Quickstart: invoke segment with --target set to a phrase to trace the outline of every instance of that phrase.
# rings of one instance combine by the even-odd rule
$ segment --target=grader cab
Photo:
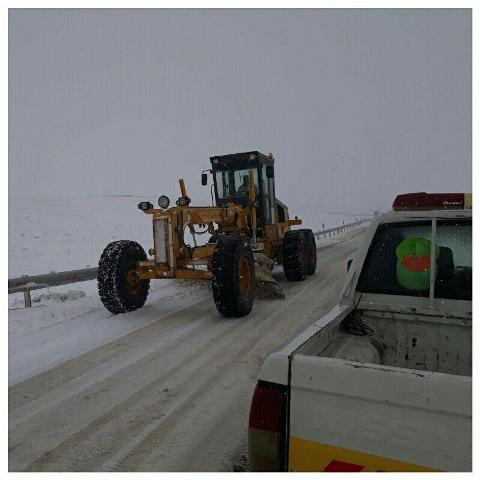
[[[115,314],[134,310],[143,306],[148,295],[150,280],[160,278],[211,280],[213,298],[218,311],[225,317],[243,317],[251,311],[255,295],[256,277],[256,260],[261,257],[263,268],[267,259],[271,271],[274,263],[282,264],[287,280],[304,280],[306,276],[314,273],[316,268],[316,247],[312,231],[308,229],[291,230],[291,225],[301,225],[301,219],[289,219],[288,208],[275,198],[274,168],[274,157],[254,151],[242,153],[211,157],[211,169],[202,173],[202,185],[208,185],[208,171],[213,177],[211,189],[214,207],[192,207],[183,179],[179,181],[181,194],[174,207],[169,208],[169,199],[163,195],[157,200],[160,208],[156,208],[149,202],[141,202],[137,207],[153,219],[153,248],[149,249],[150,259],[137,242],[123,240],[110,243],[105,249],[100,259],[98,271],[98,286],[100,298],[107,309]],[[200,246],[196,238],[204,234],[210,235],[208,241]],[[193,246],[185,234],[187,227]]]

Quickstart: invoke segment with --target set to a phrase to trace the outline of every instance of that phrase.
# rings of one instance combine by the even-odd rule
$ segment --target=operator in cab
[[[248,175],[244,175],[242,180],[242,184],[239,187],[237,191],[237,195],[241,197],[247,197],[248,199],[249,193],[249,177]],[[254,185],[255,191],[255,195],[258,196],[258,189],[256,185]]]

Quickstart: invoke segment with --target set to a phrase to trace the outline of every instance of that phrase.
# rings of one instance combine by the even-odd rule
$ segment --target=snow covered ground
[[[137,204],[143,200],[156,201],[152,196],[90,196],[63,198],[9,198],[9,260],[8,264],[9,278],[26,274],[31,275],[97,266],[102,251],[109,242],[122,239],[137,240],[147,252],[152,246],[151,219],[137,209]],[[59,304],[58,311],[63,312],[67,307],[60,304],[74,300],[79,304],[91,302],[96,293],[96,282],[85,282],[47,290],[33,291],[32,296],[34,305]],[[358,215],[326,212],[319,212],[310,206],[291,207],[291,216],[298,215],[303,221],[303,225],[316,231],[355,221]],[[9,308],[20,308],[24,302],[22,294],[9,295]],[[337,242],[338,237],[317,240],[318,245]],[[207,241],[206,237],[199,237],[199,242]]]
[[[27,274],[33,275],[57,271],[78,269],[97,265],[99,257],[107,244],[115,240],[126,239],[137,240],[147,251],[152,245],[151,218],[137,209],[137,204],[141,201],[147,200],[155,203],[156,199],[152,196],[86,196],[70,198],[9,198],[9,278]],[[355,221],[358,214],[320,212],[311,206],[290,206],[290,213],[292,217],[296,215],[303,220],[303,225],[316,231],[337,226]]]
[[[151,247],[151,219],[137,209],[137,204],[143,200],[154,200],[147,197],[115,197],[86,196],[73,198],[9,198],[9,277],[19,276],[23,274],[40,274],[55,271],[69,270],[96,266],[104,247],[111,241],[123,239],[135,239],[147,249]]]
[[[248,408],[258,371],[266,356],[329,309],[336,300],[346,271],[346,262],[352,255],[363,231],[356,229],[317,240],[319,251],[317,273],[303,282],[287,282],[280,265],[275,268],[274,275],[286,292],[285,300],[256,300],[252,313],[246,318],[224,319],[215,309],[207,281],[158,280],[151,283],[148,300],[141,310],[113,316],[103,307],[97,293],[96,280],[32,291],[32,308],[24,308],[23,294],[9,295],[8,340],[9,426],[9,466],[10,470],[103,471],[204,471],[209,470],[228,471],[247,450]],[[151,220],[135,208],[141,197],[85,197],[78,199],[37,200],[23,199],[10,203],[9,276],[35,274],[95,266],[105,245],[115,239],[136,239],[146,249],[151,247]],[[353,218],[334,214],[310,215],[291,209],[315,230],[351,222]]]
[[[346,263],[354,252],[363,231],[358,229],[345,234],[342,242],[319,250],[317,272],[302,282],[287,282],[280,267],[274,275],[286,292],[283,300],[257,300],[249,316],[241,318],[223,318],[216,310],[208,290],[195,282],[196,292],[191,284],[179,285],[172,281],[157,282],[144,308],[123,315],[111,316],[92,295],[63,302],[59,299],[44,300],[44,306],[10,311],[9,368],[9,470],[15,471],[228,471],[246,454],[249,406],[259,370],[266,356],[328,311],[336,301],[346,274]],[[66,318],[49,319],[49,315],[64,306]],[[41,328],[37,312],[42,312],[44,322],[58,322]],[[84,311],[90,300],[92,311]]]
[[[15,362],[9,362],[9,384],[15,383],[82,353],[158,320],[209,296],[207,282],[196,282],[160,280],[151,283],[149,299],[142,310],[129,314],[114,316],[104,309],[97,294],[96,281],[84,282],[40,290],[32,291],[32,308],[25,310],[23,294],[9,295],[9,343],[11,352],[23,352],[21,356],[15,355]],[[139,211],[136,206],[140,200],[154,200],[148,197],[108,197],[86,196],[81,198],[59,199],[10,199],[9,210],[9,277],[83,268],[96,265],[104,247],[111,241],[122,239],[135,239],[147,250],[152,246],[150,218]],[[327,213],[317,215],[316,219],[297,210],[298,217],[304,216],[304,224],[312,227],[314,231],[322,229],[322,222],[327,228],[356,220],[351,216]],[[319,247],[341,241],[347,233],[316,240]]]
[[[151,289],[147,303],[142,309],[128,314],[112,315],[103,306],[97,294],[95,281],[85,282],[39,291],[44,295],[48,291],[69,289],[78,295],[71,295],[65,301],[58,297],[48,298],[43,297],[37,303],[35,299],[42,294],[33,295],[32,308],[23,308],[23,299],[9,309],[9,385],[16,383],[57,365],[68,359],[76,357],[95,348],[155,322],[208,297],[209,293],[206,282],[197,282],[185,285],[177,281],[160,280],[151,284]],[[80,297],[77,292],[89,292]]]

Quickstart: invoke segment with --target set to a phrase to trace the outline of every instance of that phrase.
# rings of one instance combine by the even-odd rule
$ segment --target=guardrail
[[[24,275],[20,277],[8,279],[8,294],[20,293],[24,292],[25,307],[31,307],[31,296],[30,292],[34,290],[92,280],[97,279],[97,267],[93,267],[83,269],[59,272],[52,272],[47,274],[37,275]],[[313,234],[317,238],[338,234],[351,229],[359,224],[370,221],[370,219],[361,219],[359,221],[329,229],[325,229]]]
[[[25,300],[25,307],[31,307],[31,298],[30,291],[33,290],[46,288],[91,280],[96,279],[97,275],[97,268],[95,267],[83,269],[59,272],[53,272],[48,274],[36,275],[32,276],[26,275],[16,278],[8,279],[8,293],[10,294],[23,292]]]
[[[354,227],[362,223],[368,222],[372,219],[366,218],[365,218],[352,223],[346,224],[344,224],[340,226],[329,229],[325,229],[321,231],[317,232],[314,232],[314,236],[318,238],[320,238],[323,234],[323,237],[329,236],[329,237],[338,233],[341,233],[345,231],[350,230]]]

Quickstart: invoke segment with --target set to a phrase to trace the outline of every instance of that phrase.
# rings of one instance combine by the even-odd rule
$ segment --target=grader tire
[[[216,307],[220,314],[226,317],[242,317],[249,314],[252,308],[255,294],[255,266],[254,257],[251,248],[245,241],[238,237],[221,237],[216,243],[212,261],[212,291],[214,300]]]
[[[306,269],[306,274],[310,275],[314,274],[316,270],[317,260],[317,255],[315,238],[311,229],[301,229],[304,233],[305,239],[305,247]]]
[[[213,234],[209,239],[207,243],[209,244],[216,243],[219,239],[222,236],[218,234]]]
[[[305,239],[305,232],[302,230],[291,230],[286,232],[283,239],[282,251],[283,267],[287,280],[292,281],[303,281],[307,273]]]
[[[116,314],[132,311],[143,306],[147,298],[149,289],[149,280],[138,280],[133,272],[137,261],[147,260],[146,254],[143,248],[137,242],[125,240],[121,240],[110,243],[104,250],[99,261],[97,277],[99,295],[103,304],[111,313]]]

